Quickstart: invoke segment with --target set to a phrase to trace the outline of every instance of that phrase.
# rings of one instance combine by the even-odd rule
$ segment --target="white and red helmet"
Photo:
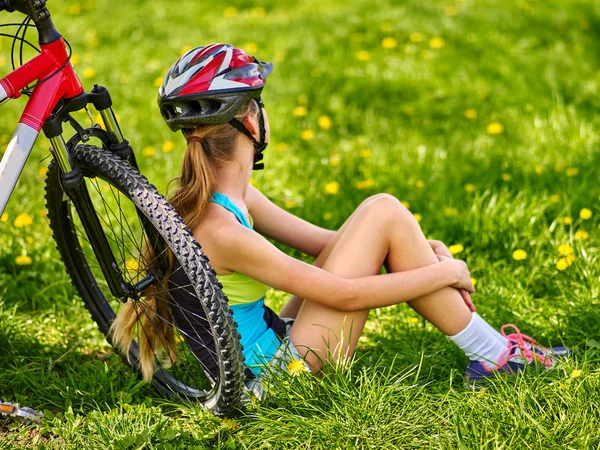
[[[272,69],[272,63],[262,62],[229,44],[212,44],[193,49],[184,54],[171,66],[158,92],[158,104],[162,115],[168,126],[174,131],[186,128],[194,128],[203,124],[214,124],[229,123],[250,138],[253,141],[259,155],[266,146],[264,142],[265,132],[262,113],[259,115],[261,142],[256,141],[241,122],[234,118],[244,104],[255,98],[259,106],[263,106],[260,96],[266,80]]]

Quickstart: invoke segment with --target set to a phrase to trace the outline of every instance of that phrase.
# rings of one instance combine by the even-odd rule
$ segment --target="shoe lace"
[[[506,324],[501,327],[501,334],[509,341],[509,345],[505,351],[501,354],[498,360],[497,365],[492,367],[486,366],[483,362],[481,363],[486,370],[491,371],[497,370],[509,362],[515,355],[515,350],[520,350],[521,356],[525,358],[529,364],[535,361],[547,367],[553,367],[553,359],[547,354],[549,350],[536,344],[536,341],[531,337],[520,332],[520,330],[514,324]],[[504,331],[508,328],[513,328],[515,332],[508,334]],[[534,348],[541,350],[543,354],[534,351]]]

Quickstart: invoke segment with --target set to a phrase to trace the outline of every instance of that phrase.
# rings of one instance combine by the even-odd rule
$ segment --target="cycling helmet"
[[[265,165],[257,163],[262,159],[262,152],[266,147],[265,138],[266,130],[264,124],[263,114],[259,113],[260,142],[256,140],[243,124],[234,117],[245,103],[255,98],[260,108],[264,106],[260,97],[266,78],[272,70],[272,63],[262,62],[229,44],[212,44],[193,49],[181,56],[169,70],[158,92],[158,104],[162,115],[168,125],[173,131],[196,127],[202,124],[215,124],[228,123],[250,138],[255,147],[254,169],[262,169]]]

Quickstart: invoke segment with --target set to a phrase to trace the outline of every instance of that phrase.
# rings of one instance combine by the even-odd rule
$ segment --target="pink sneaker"
[[[509,346],[500,356],[497,363],[474,361],[470,361],[466,369],[465,376],[465,385],[470,387],[476,382],[494,375],[494,373],[501,373],[512,374],[517,372],[526,370],[527,367],[541,366],[548,370],[553,368],[558,358],[571,356],[571,351],[564,347],[553,347],[549,349],[537,345],[534,339],[521,333],[519,329],[513,324],[507,324],[501,327],[501,333],[509,342]],[[515,333],[506,334],[505,329],[512,327]]]

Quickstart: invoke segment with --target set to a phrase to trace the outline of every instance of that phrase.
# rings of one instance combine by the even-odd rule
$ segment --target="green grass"
[[[305,376],[280,380],[271,404],[253,404],[247,417],[224,423],[196,406],[171,404],[139,381],[106,344],[72,288],[52,242],[43,210],[43,176],[37,172],[48,164],[48,141],[40,138],[8,206],[8,220],[0,223],[0,397],[47,411],[45,421],[37,426],[0,418],[0,448],[248,448],[453,448],[600,448],[599,414],[600,372],[600,184],[600,43],[600,8],[594,0],[566,1],[381,1],[230,2],[133,0],[125,2],[83,0],[79,14],[73,1],[53,0],[50,5],[55,23],[72,44],[79,74],[97,72],[83,81],[89,90],[95,82],[109,86],[124,133],[137,151],[142,171],[164,192],[168,181],[177,175],[183,150],[183,138],[170,133],[157,112],[155,82],[185,47],[221,41],[252,49],[258,58],[276,63],[263,95],[273,131],[264,171],[256,173],[252,181],[277,203],[311,222],[336,230],[365,196],[386,191],[409,203],[428,237],[464,246],[462,254],[478,283],[474,300],[480,313],[494,326],[512,322],[544,344],[565,344],[575,349],[575,357],[552,372],[497,380],[482,393],[461,388],[466,357],[432,327],[402,305],[373,311],[350,371],[332,370],[322,381]],[[24,102],[16,100],[1,109],[0,142],[7,143]],[[571,244],[576,260],[564,271],[557,270],[559,244]],[[9,71],[10,41],[1,40],[2,72]],[[15,229],[13,222],[23,212],[34,218],[30,226]],[[278,308],[287,296],[271,290],[267,302]],[[333,127],[324,131],[317,123],[322,114],[331,117]],[[324,187],[333,180],[341,185],[338,195],[327,194]],[[19,267],[14,258],[27,254],[33,264]],[[501,123],[502,133],[491,134],[486,131],[490,123]],[[526,250],[527,258],[518,262],[511,256],[516,249]],[[396,39],[396,48],[381,47],[386,36]],[[162,152],[163,142],[174,141],[175,151]],[[225,7],[236,7],[236,17],[224,17]],[[589,220],[579,218],[583,207],[593,211]],[[308,112],[297,118],[293,110],[302,104]],[[313,140],[302,140],[301,132],[313,129]],[[142,157],[142,149],[153,146],[155,155]],[[368,51],[368,60],[357,59],[359,51]],[[464,116],[470,108],[476,112],[475,119]],[[3,12],[4,23],[16,19]],[[290,255],[309,259],[286,248]]]

